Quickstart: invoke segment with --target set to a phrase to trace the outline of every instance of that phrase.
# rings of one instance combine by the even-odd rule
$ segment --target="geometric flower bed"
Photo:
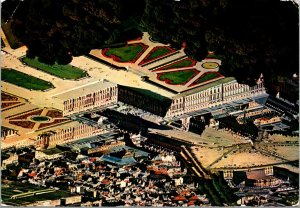
[[[34,127],[35,123],[30,121],[26,121],[27,120],[23,121],[9,121],[9,123],[20,127],[25,128],[32,129]]]
[[[47,127],[56,125],[56,124],[69,120],[65,118],[60,118],[62,119],[54,119],[54,121],[50,123],[42,123],[39,125],[39,129]]]
[[[22,102],[1,102],[1,110],[5,110],[3,109],[14,106],[19,104]]]
[[[56,110],[41,109],[37,109],[23,114],[21,115],[16,115],[12,117],[9,118],[9,123],[20,127],[32,129],[33,128],[38,129],[52,126],[65,121],[66,121],[70,120],[62,117],[62,113],[60,111]]]
[[[19,99],[17,97],[13,96],[10,95],[3,92],[1,92],[1,101],[16,101]]]
[[[176,50],[173,49],[167,46],[157,46],[153,48],[147,55],[138,65],[142,65],[149,62],[156,60],[162,57],[164,57],[176,51]]]
[[[218,78],[224,76],[222,75],[218,72],[207,72],[202,75],[189,86],[192,86],[205,82]]]
[[[181,70],[169,72],[165,72],[159,73],[157,75],[157,79],[161,81],[165,81],[165,83],[173,85],[183,85],[185,84],[194,77],[198,74],[201,73],[197,70],[192,68],[192,69]]]
[[[2,111],[15,107],[22,105],[23,105],[23,104],[22,100],[17,97],[13,96],[3,92],[1,92],[1,111]]]
[[[21,115],[19,116],[15,116],[10,118],[9,120],[16,120],[27,119],[29,117],[36,115],[40,115],[43,111],[43,109],[39,109],[39,110],[32,111]]]
[[[25,57],[21,59],[23,63],[26,63],[27,65],[42,71],[51,75],[64,79],[68,79],[75,80],[88,76],[87,72],[78,68],[68,64],[66,65],[60,65],[56,63],[52,65],[45,64],[39,61],[38,58],[31,59],[27,57]]]
[[[22,87],[27,89],[38,90],[45,90],[55,87],[49,82],[38,78],[21,72],[16,70],[6,68],[2,68],[1,71],[2,81],[3,81]]]
[[[190,58],[186,58],[181,60],[180,60],[176,62],[170,64],[164,67],[159,68],[152,71],[166,70],[169,69],[173,69],[187,67],[191,67],[196,65],[197,61],[194,60]]]
[[[52,118],[56,118],[63,117],[63,115],[61,111],[53,110],[48,110],[47,114],[45,115]]]
[[[135,44],[130,44],[126,46],[117,48],[106,48],[102,50],[102,55],[108,58],[112,58],[114,61],[118,62],[122,62],[122,63],[126,62],[133,63],[146,51],[149,46],[142,43],[133,43]]]
[[[219,65],[217,62],[206,62],[202,64],[202,67],[206,69],[214,69],[220,66]]]

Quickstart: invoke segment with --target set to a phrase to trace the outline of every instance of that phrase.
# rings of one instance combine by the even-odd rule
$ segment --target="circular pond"
[[[219,64],[215,62],[206,62],[202,64],[202,67],[206,69],[214,69],[220,66],[219,65]]]
[[[40,123],[48,122],[52,119],[51,118],[46,116],[33,116],[29,119],[35,122],[42,122]]]

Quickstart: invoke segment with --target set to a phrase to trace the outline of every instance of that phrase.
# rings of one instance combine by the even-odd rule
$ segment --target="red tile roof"
[[[179,195],[175,197],[174,200],[177,201],[184,201],[188,200],[184,197]]]
[[[193,196],[188,199],[191,201],[195,201],[199,200],[198,196],[196,195]]]
[[[190,201],[186,204],[189,206],[194,205],[194,201]]]
[[[106,184],[105,185],[110,183],[110,181],[106,179],[104,179],[103,181],[102,179],[102,184]]]
[[[32,172],[28,174],[29,177],[33,177],[37,175],[37,173],[36,172]]]

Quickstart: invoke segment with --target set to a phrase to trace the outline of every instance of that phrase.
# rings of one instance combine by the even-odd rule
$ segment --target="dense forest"
[[[264,73],[266,85],[276,85],[280,76],[291,77],[293,73],[298,73],[299,44],[298,7],[293,1],[265,0],[184,0],[177,1],[173,0],[68,0],[61,1],[41,0],[24,0],[20,4],[19,0],[6,0],[2,5],[2,21],[11,21],[12,31],[28,48],[28,56],[33,57],[38,56],[41,61],[48,63],[58,62],[64,64],[68,63],[72,60],[72,56],[76,56],[88,53],[92,48],[102,48],[117,43],[123,43],[127,40],[141,36],[141,32],[148,31],[154,40],[164,43],[169,43],[175,48],[180,49],[182,44],[186,43],[185,52],[191,57],[200,61],[207,55],[208,51],[213,51],[222,61],[221,72],[227,76],[234,76],[241,83],[254,84],[260,73]],[[13,16],[11,15],[18,4],[17,9]]]

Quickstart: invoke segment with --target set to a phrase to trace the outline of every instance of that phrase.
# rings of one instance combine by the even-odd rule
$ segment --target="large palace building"
[[[269,97],[262,82],[250,88],[248,85],[239,84],[234,78],[230,77],[220,80],[188,91],[177,95],[173,97],[172,105],[167,113],[166,118],[170,119],[186,117],[196,115],[200,115],[209,112],[213,114],[218,114],[224,112],[228,112],[243,104],[246,104],[254,100]]]
[[[166,120],[176,120],[198,115],[209,113],[213,115],[225,115],[230,112],[239,110],[240,106],[263,98],[267,98],[268,96],[262,82],[252,87],[238,83],[234,78],[228,77],[203,86],[192,89],[182,93],[176,94],[172,98],[165,97],[149,90],[135,88],[112,83],[106,80],[95,82],[85,86],[54,96],[60,104],[60,108],[63,112],[63,116],[69,116],[86,112],[86,111],[99,110],[119,104],[125,104],[133,106],[158,116]]]
[[[52,97],[58,100],[59,107],[63,112],[63,116],[69,116],[73,114],[79,113],[97,108],[98,109],[107,107],[116,104],[117,102],[118,91],[117,84],[103,80],[104,81],[99,81],[74,89],[70,91],[64,92],[60,94]]]

